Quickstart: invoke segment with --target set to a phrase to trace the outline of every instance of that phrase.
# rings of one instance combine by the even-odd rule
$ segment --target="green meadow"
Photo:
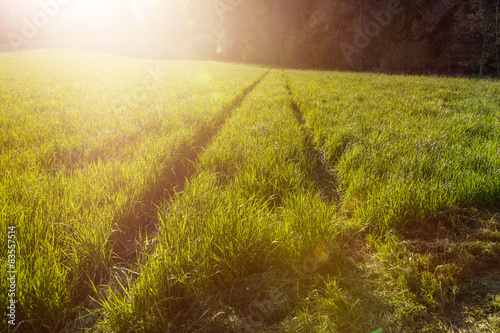
[[[468,77],[455,78],[290,70],[231,63],[186,61],[145,61],[68,50],[0,53],[0,187],[2,332],[474,332],[493,332],[500,329],[500,81],[486,78]],[[15,268],[15,325],[8,323],[12,281],[7,279]]]

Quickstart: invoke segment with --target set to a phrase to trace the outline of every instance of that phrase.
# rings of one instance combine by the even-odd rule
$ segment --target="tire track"
[[[291,100],[291,107],[295,117],[301,128],[302,136],[304,139],[305,153],[308,160],[312,161],[311,178],[325,203],[331,205],[336,205],[340,203],[341,197],[339,190],[339,183],[336,175],[332,167],[328,165],[326,153],[315,145],[312,132],[307,126],[304,116],[294,97],[289,84],[289,79],[283,72],[283,77],[285,81],[286,87]]]
[[[202,126],[194,136],[194,140],[191,145],[182,145],[177,149],[176,156],[158,177],[159,181],[148,187],[148,191],[136,203],[132,203],[127,213],[115,217],[118,232],[113,232],[109,240],[113,246],[113,250],[115,257],[119,262],[133,264],[137,258],[137,243],[145,239],[147,234],[148,239],[158,231],[157,206],[164,200],[171,200],[178,194],[182,193],[187,182],[195,172],[200,156],[234,112],[262,80],[271,72],[267,71],[259,78],[244,90],[209,123]],[[137,203],[148,203],[141,205]]]
[[[152,184],[139,200],[129,203],[129,211],[114,217],[114,223],[115,227],[109,236],[107,241],[112,248],[113,263],[99,278],[97,282],[94,278],[90,278],[93,285],[115,285],[118,280],[125,289],[139,275],[136,271],[139,263],[144,263],[155,248],[155,236],[158,231],[158,205],[164,200],[170,201],[183,192],[187,182],[195,173],[199,158],[205,149],[212,141],[227,121],[259,83],[269,74],[269,70],[244,90],[209,123],[201,127],[194,136],[194,142],[190,145],[182,145],[177,149],[176,156],[158,177],[161,181]],[[88,295],[99,297],[87,282],[87,286],[84,291],[86,301],[80,300],[85,308],[101,308],[101,305],[89,300]],[[92,316],[91,320],[97,320]]]

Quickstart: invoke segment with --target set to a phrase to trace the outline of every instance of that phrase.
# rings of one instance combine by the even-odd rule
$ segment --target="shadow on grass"
[[[410,330],[438,332],[445,331],[490,332],[498,330],[500,326],[500,207],[488,207],[461,209],[439,212],[424,221],[411,223],[402,231],[398,246],[401,251],[395,255],[384,255],[385,266],[392,270],[392,279],[405,289],[409,295],[421,309],[403,319]]]

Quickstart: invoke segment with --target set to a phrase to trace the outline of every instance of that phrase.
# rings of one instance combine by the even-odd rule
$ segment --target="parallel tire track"
[[[164,200],[170,200],[177,194],[183,192],[187,180],[191,178],[195,171],[200,156],[226,122],[254,89],[269,73],[269,70],[249,86],[228,105],[224,108],[212,122],[201,127],[194,136],[194,143],[189,147],[182,147],[176,157],[158,178],[160,181],[150,186],[139,202],[147,204],[137,207],[131,207],[127,214],[115,218],[121,232],[115,232],[110,240],[113,245],[113,252],[121,261],[132,263],[136,262],[136,241],[146,235],[150,238],[158,229],[157,214],[157,206]]]
[[[337,205],[341,200],[341,196],[339,192],[339,183],[336,175],[326,160],[326,153],[314,145],[313,135],[310,129],[307,127],[305,118],[294,97],[289,84],[289,79],[284,73],[283,76],[287,90],[291,100],[291,107],[295,117],[301,128],[302,135],[304,139],[305,153],[307,157],[312,163],[312,178],[325,203],[332,205]]]

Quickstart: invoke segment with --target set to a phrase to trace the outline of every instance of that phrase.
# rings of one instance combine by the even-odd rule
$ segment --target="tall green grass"
[[[498,117],[500,109],[500,83],[490,80],[391,76],[368,74],[305,72],[292,71],[288,74],[290,86],[299,107],[304,113],[306,124],[314,134],[315,144],[327,153],[329,162],[338,174],[342,199],[341,209],[346,215],[380,230],[402,227],[410,221],[420,221],[436,212],[465,206],[486,205],[500,202],[500,122]]]
[[[152,203],[166,196],[166,189],[175,177],[169,170],[187,156],[193,156],[194,142],[212,127],[217,117],[246,88],[262,74],[263,70],[243,66],[184,62],[159,64],[160,80],[151,85],[142,84],[150,74],[151,64],[144,62],[108,57],[85,55],[69,52],[41,52],[2,55],[0,92],[2,90],[0,125],[3,132],[0,158],[2,207],[1,228],[4,239],[7,224],[15,224],[17,228],[18,259],[18,293],[17,316],[23,328],[62,330],[83,313],[83,306],[89,306],[92,284],[107,283],[121,267],[122,258],[134,253],[134,239],[128,240],[142,224],[147,225],[156,218]],[[2,248],[2,258],[6,258],[6,248]],[[2,289],[7,287],[2,279]],[[7,268],[2,264],[3,274]],[[123,253],[117,253],[119,247]]]
[[[7,240],[6,225],[17,225],[18,331],[50,332],[86,330],[108,332],[352,332],[441,331],[473,329],[493,332],[498,324],[497,274],[500,254],[498,208],[500,181],[499,82],[489,80],[391,76],[367,74],[270,70],[245,65],[182,61],[157,63],[69,51],[38,51],[0,55],[0,236]],[[2,277],[6,272],[7,247],[1,247]],[[2,304],[7,300],[7,280],[0,280]]]
[[[299,296],[317,282],[315,274],[319,272],[335,272],[343,260],[335,238],[343,231],[334,218],[335,208],[324,204],[312,180],[312,173],[299,123],[295,120],[283,79],[279,72],[272,72],[247,98],[201,157],[196,173],[183,192],[171,205],[165,205],[160,214],[160,230],[157,248],[146,264],[139,270],[137,278],[129,285],[105,291],[100,302],[104,309],[100,326],[103,331],[157,331],[166,329],[172,331],[225,331],[277,329],[283,319],[293,311]]]

